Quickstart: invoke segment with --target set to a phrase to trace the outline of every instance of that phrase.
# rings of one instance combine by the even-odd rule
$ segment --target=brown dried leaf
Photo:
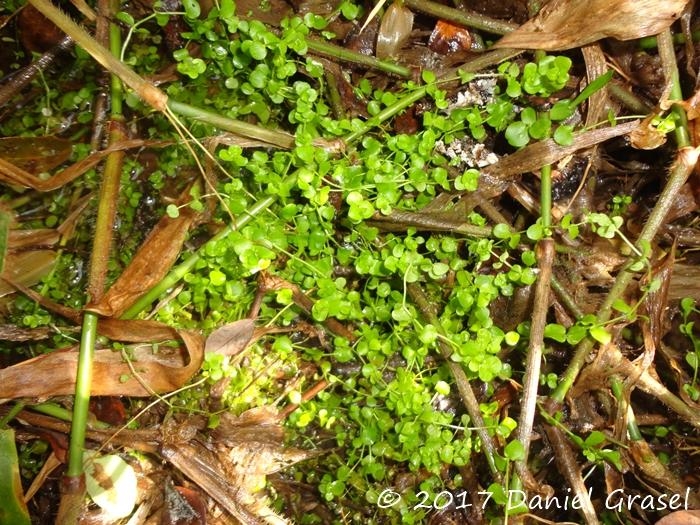
[[[52,334],[52,330],[48,327],[26,328],[21,328],[14,325],[2,324],[0,327],[0,340],[21,342],[22,341],[36,341],[49,338]]]
[[[635,120],[608,128],[594,129],[575,135],[573,143],[567,146],[558,145],[553,139],[538,141],[531,144],[513,154],[501,158],[497,163],[489,165],[481,170],[482,175],[491,178],[502,179],[508,179],[521,174],[537,170],[547,164],[552,164],[581,149],[585,149],[615,137],[631,133],[640,123]]]
[[[157,393],[169,392],[181,387],[199,370],[203,357],[203,340],[197,333],[170,329],[171,338],[179,338],[184,342],[185,356],[177,349],[170,356],[161,348],[158,354],[154,354],[150,346],[142,346],[134,350],[132,358],[133,366],[139,377],[135,377],[128,363],[124,362],[120,354],[108,349],[96,351],[93,368],[92,395],[104,395],[144,397]],[[61,395],[70,395],[74,393],[78,354],[73,348],[42,355],[22,362],[16,365],[0,370],[0,399],[13,399],[25,397],[44,398]]]
[[[189,229],[198,214],[187,206],[182,208],[178,217],[173,219],[166,215],[161,218],[139,249],[129,265],[115,282],[96,304],[92,303],[87,305],[86,309],[106,317],[119,317],[141,296],[162,280],[178,256]]]
[[[672,512],[655,523],[655,525],[700,525],[700,510],[684,510],[682,511]]]
[[[283,432],[277,412],[269,406],[250,410],[237,417],[224,412],[220,425],[212,434],[216,452],[211,452],[211,447],[205,448],[196,440],[190,439],[182,443],[169,443],[165,438],[161,452],[163,456],[232,515],[245,525],[288,524],[287,520],[275,513],[268,505],[268,498],[263,490],[267,475],[317,454],[313,452],[290,448],[283,445]]]
[[[84,159],[66,168],[60,172],[45,180],[33,174],[0,156],[0,181],[45,192],[57,189],[77,178],[96,165],[105,157],[114,151],[121,151],[133,148],[148,146],[161,146],[167,143],[161,141],[134,140],[122,141],[103,150],[95,152]]]
[[[630,135],[631,145],[637,149],[650,150],[658,148],[666,142],[666,135],[656,127],[651,124],[656,115],[653,114],[643,120],[641,124]]]
[[[663,2],[652,0],[592,0],[585,2],[578,0],[551,0],[535,17],[497,42],[493,47],[498,48],[563,50],[581,46],[608,37],[612,37],[622,40],[631,40],[659,33],[671,25],[681,14],[688,0],[670,0]]]
[[[205,348],[205,353],[217,353],[230,356],[235,355],[246,349],[252,340],[254,335],[254,320],[247,318],[230,323],[219,328],[212,332],[206,341]]]

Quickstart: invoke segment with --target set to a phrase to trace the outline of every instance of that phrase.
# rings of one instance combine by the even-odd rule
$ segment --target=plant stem
[[[276,146],[288,148],[294,144],[294,138],[289,134],[267,129],[226,117],[181,103],[169,100],[166,94],[155,86],[138,75],[101,45],[81,27],[53,5],[49,0],[29,0],[41,13],[67,34],[109,72],[119,77],[123,83],[132,88],[138,97],[155,109],[164,113],[168,107],[175,113],[205,121],[215,126],[249,138],[260,140]]]
[[[309,50],[317,54],[347,62],[354,63],[391,74],[404,78],[411,78],[413,73],[410,68],[393,62],[379,59],[373,56],[367,55],[324,41],[312,38],[307,38],[306,41]]]
[[[167,99],[167,106],[173,113],[211,124],[216,127],[242,136],[258,140],[277,147],[288,149],[294,146],[294,136],[285,132],[268,129],[252,124],[227,117],[196,107],[170,99]]]
[[[645,247],[650,245],[664,221],[679,192],[696,165],[700,151],[689,147],[690,143],[687,127],[687,118],[683,109],[675,104],[672,109],[678,116],[678,124],[676,128],[676,139],[679,149],[676,162],[671,166],[668,180],[635,245],[640,252],[645,253]],[[578,346],[561,380],[550,397],[557,403],[562,403],[568,391],[573,384],[594,345],[592,338],[586,338]],[[603,324],[609,321],[612,311],[612,304],[625,292],[635,274],[628,269],[635,263],[636,256],[631,255],[617,275],[613,285],[601,307],[597,316],[597,323]],[[664,70],[672,82],[670,99],[675,100],[682,99],[682,95],[670,31],[667,29],[658,36],[659,50],[664,66]]]
[[[70,478],[82,477],[83,467],[82,462],[89,409],[90,391],[92,380],[92,364],[94,356],[98,317],[95,313],[85,312],[83,321],[81,341],[77,368],[75,396],[69,448],[69,461],[65,475]]]
[[[8,423],[20,412],[26,407],[26,402],[20,401],[14,404],[10,409],[0,420],[0,430],[7,428]]]
[[[150,105],[160,111],[164,111],[167,97],[162,91],[138,75],[101,45],[69,17],[57,8],[48,0],[28,0],[32,5],[47,18],[68,35],[106,69],[120,78],[123,82],[134,90],[138,95]]]
[[[548,237],[540,241],[537,248],[539,273],[534,295],[534,309],[531,320],[530,338],[528,343],[526,369],[523,379],[523,392],[520,415],[518,423],[518,439],[524,447],[524,458],[515,464],[521,479],[528,485],[532,484],[531,475],[527,467],[527,461],[536,410],[537,396],[543,351],[544,341],[544,332],[549,305],[550,285],[555,250],[553,239]]]
[[[428,0],[403,0],[404,5],[410,8],[433,16],[437,18],[449,21],[462,26],[475,28],[494,34],[503,35],[508,33],[519,27],[518,25],[500,20],[491,18],[472,11],[461,10],[450,7]]]
[[[103,173],[88,280],[88,292],[89,300],[97,302],[102,297],[112,243],[117,201],[119,196],[120,180],[124,155],[124,151],[114,151],[108,155]],[[70,439],[67,477],[77,477],[83,474],[83,455],[92,381],[92,371],[98,318],[95,313],[85,312],[78,360],[74,403]],[[125,139],[126,134],[122,126],[122,116],[121,112],[123,92],[121,82],[117,76],[112,73],[110,86],[112,105],[111,122],[109,140],[112,145]],[[118,56],[121,46],[121,35],[117,25],[109,22],[109,31],[101,34],[108,34],[110,48],[113,55]],[[111,14],[116,12],[119,6],[118,0],[101,0],[100,5],[104,17],[98,19],[98,23],[111,19]]]
[[[665,80],[671,84],[669,100],[682,100],[683,96],[679,77],[679,73],[675,55],[675,51],[671,34],[669,28],[657,35],[659,53],[665,76]],[[679,105],[675,105],[671,108],[677,119],[676,126],[674,131],[677,144],[679,148],[687,147],[691,145],[688,128],[688,121],[684,110]]]
[[[374,127],[378,126],[382,123],[425,96],[427,88],[428,87],[424,85],[418,87],[386,108],[376,115],[367,120],[362,128],[352,132],[344,137],[344,141],[348,143],[352,142],[371,130]]]
[[[183,278],[194,266],[201,257],[200,253],[205,250],[208,245],[217,243],[232,232],[244,226],[253,218],[273,204],[275,200],[275,197],[268,196],[259,201],[249,209],[246,213],[220,231],[206,243],[184,261],[170,271],[167,276],[138,300],[122,315],[121,319],[132,319],[149,306],[159,297]]]

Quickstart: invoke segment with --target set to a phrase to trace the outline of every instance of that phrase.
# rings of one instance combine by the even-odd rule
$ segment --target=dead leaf
[[[700,510],[683,510],[685,511],[672,512],[655,523],[655,525],[700,525]]]
[[[271,509],[264,489],[267,475],[317,454],[313,452],[285,447],[283,443],[283,430],[279,422],[279,416],[273,408],[264,407],[249,410],[237,417],[223,412],[220,425],[212,434],[213,444],[206,447],[193,438],[181,443],[170,442],[165,435],[161,455],[171,463],[244,525],[288,525],[289,521],[278,515]]]
[[[643,120],[640,124],[630,135],[631,144],[635,149],[652,150],[658,148],[666,142],[666,134],[662,132],[656,127],[652,123],[656,115],[652,114]]]
[[[77,178],[98,164],[101,160],[112,152],[147,146],[162,146],[169,143],[163,141],[135,140],[122,141],[103,150],[95,152],[84,159],[73,164],[46,180],[33,174],[0,156],[0,181],[45,192],[57,189]]]
[[[205,353],[217,353],[230,356],[235,355],[246,349],[253,338],[254,332],[254,320],[246,318],[225,325],[212,332],[206,341],[205,348]]]
[[[563,50],[581,46],[608,37],[612,37],[622,40],[630,40],[657,34],[670,26],[681,14],[688,0],[670,0],[663,2],[652,0],[591,0],[585,3],[578,0],[551,0],[535,17],[494,44],[493,48]]]
[[[547,164],[552,164],[581,149],[585,149],[615,137],[630,133],[639,125],[639,121],[635,120],[608,128],[594,129],[575,135],[573,143],[567,146],[558,145],[553,139],[549,139],[535,142],[512,154],[501,158],[497,163],[489,165],[481,170],[482,175],[492,178],[501,179],[511,178],[517,175],[537,170]]]
[[[96,304],[92,303],[87,305],[86,309],[106,317],[119,317],[139,298],[164,278],[179,254],[189,228],[197,216],[197,212],[186,206],[181,209],[178,217],[174,218],[164,215],[154,228],[138,250],[131,262],[115,282]],[[189,191],[186,190],[180,200],[180,204],[185,198],[189,199]]]
[[[203,357],[203,339],[197,333],[170,329],[172,337],[181,339],[184,343],[184,353],[179,349],[165,349],[161,346],[156,353],[151,345],[143,345],[133,350],[131,357],[133,367],[138,375],[138,379],[119,353],[109,349],[97,350],[94,357],[92,389],[92,395],[145,397],[157,393],[171,392],[182,386],[199,370]],[[45,398],[61,395],[70,395],[74,393],[78,354],[73,348],[42,355],[0,370],[0,399],[13,399],[27,397]]]

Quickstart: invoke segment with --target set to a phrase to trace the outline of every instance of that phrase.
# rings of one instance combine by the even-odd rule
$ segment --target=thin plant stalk
[[[106,160],[102,178],[88,282],[88,294],[91,301],[99,301],[103,294],[112,242],[124,155],[124,151],[116,151],[109,154]],[[66,477],[81,477],[83,470],[83,454],[92,380],[92,367],[95,349],[98,315],[86,311],[84,316],[77,371],[75,397],[71,429],[68,464]],[[112,123],[109,139],[111,143],[119,142],[126,137],[122,124],[122,105],[123,91],[121,81],[113,73],[110,78],[111,117]],[[121,46],[121,36],[119,28],[116,24],[110,23],[108,33],[110,49],[113,55],[118,56]],[[108,14],[116,12],[118,1],[101,1],[108,20]]]
[[[394,62],[379,59],[373,56],[367,55],[327,42],[311,38],[307,38],[306,43],[310,51],[327,57],[334,58],[343,61],[357,64],[398,76],[404,78],[411,78],[413,73],[410,68],[406,67]]]
[[[537,410],[537,398],[544,343],[544,332],[549,304],[550,286],[555,249],[553,239],[549,237],[540,241],[537,248],[539,273],[534,293],[534,309],[531,319],[530,337],[528,342],[526,368],[523,380],[523,392],[519,417],[517,438],[524,447],[524,455],[522,460],[516,461],[516,468],[521,478],[527,486],[532,484],[531,475],[527,466],[528,457],[535,415]]]
[[[131,88],[139,98],[155,109],[167,115],[168,107],[174,113],[192,117],[209,123],[216,127],[250,138],[262,141],[274,146],[289,148],[293,143],[289,134],[259,127],[240,121],[219,115],[185,104],[171,101],[165,93],[154,85],[141,77],[100,44],[81,27],[57,8],[48,0],[28,0],[31,4],[69,36],[107,70],[120,78],[123,83]]]
[[[350,133],[343,138],[346,143],[353,142],[373,128],[377,126],[399,113],[425,96],[427,91],[427,86],[423,85],[418,87],[383,110],[369,119],[364,123],[363,127]]]
[[[69,448],[69,460],[66,472],[66,478],[80,478],[83,473],[83,465],[82,461],[88,417],[93,366],[98,319],[97,313],[85,312],[83,320],[81,340],[77,368],[75,396]]]
[[[503,35],[508,33],[519,27],[517,24],[491,18],[470,10],[461,10],[428,0],[403,0],[404,5],[412,9],[434,16],[439,19],[446,20],[462,26],[478,29],[494,34]]]
[[[527,485],[531,485],[533,480],[527,465],[534,420],[537,409],[537,397],[544,343],[544,333],[549,305],[550,288],[555,249],[553,240],[549,234],[538,243],[537,251],[539,272],[535,288],[534,303],[527,353],[526,367],[523,379],[523,391],[517,436],[524,449],[523,459],[516,461],[516,468],[521,478]],[[547,164],[541,167],[540,188],[540,215],[541,225],[546,233],[551,229],[552,191],[552,164]]]

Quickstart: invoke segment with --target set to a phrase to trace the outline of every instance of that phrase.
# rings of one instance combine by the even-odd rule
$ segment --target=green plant
[[[693,400],[697,401],[700,397],[700,390],[697,385],[698,376],[698,372],[700,368],[700,339],[694,334],[694,327],[695,321],[691,320],[691,316],[695,316],[700,312],[695,306],[694,300],[690,298],[685,298],[680,301],[681,313],[683,318],[683,322],[680,326],[680,332],[686,336],[692,344],[692,351],[688,351],[685,356],[685,360],[692,370],[692,382],[683,384],[683,389]]]

